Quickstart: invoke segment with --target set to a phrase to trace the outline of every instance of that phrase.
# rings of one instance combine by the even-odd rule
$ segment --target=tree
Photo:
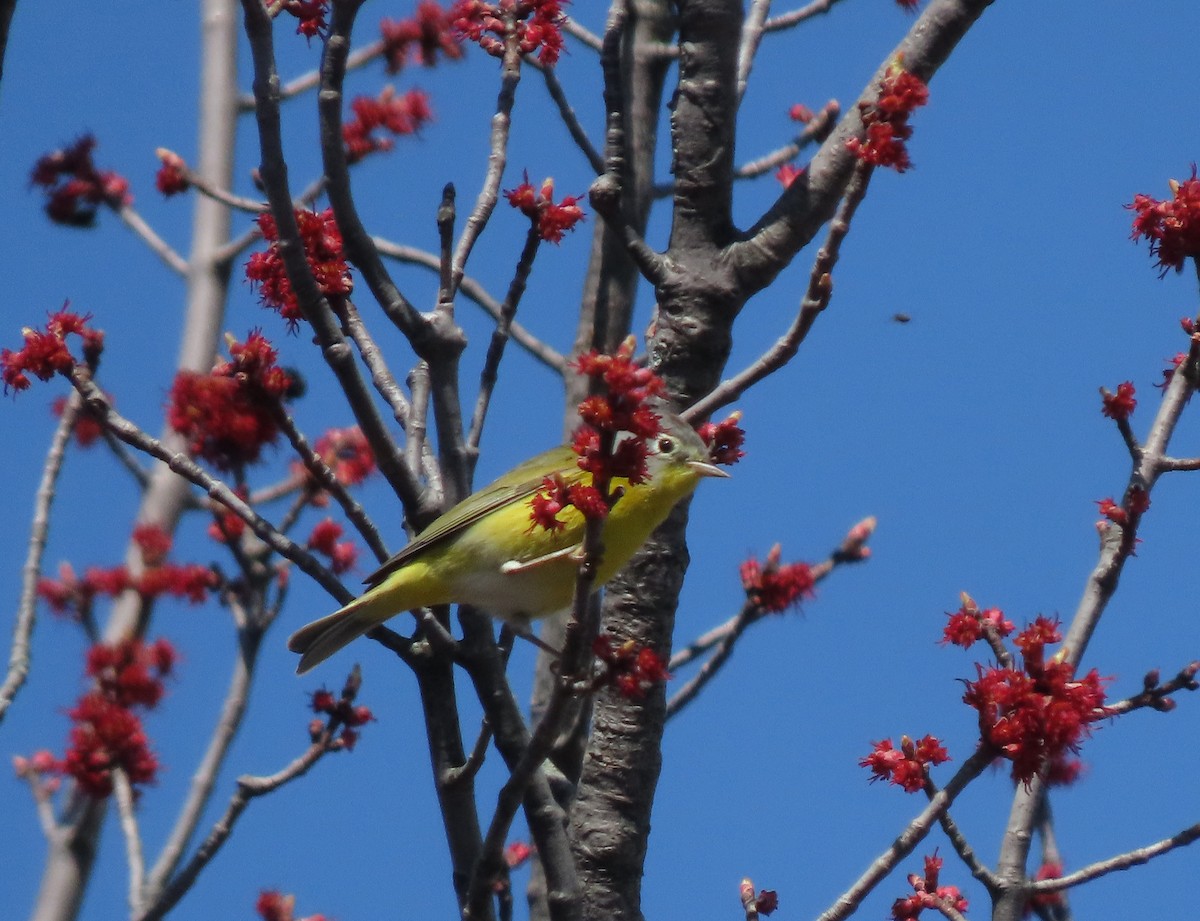
[[[280,405],[278,398],[293,390],[276,375],[258,378],[266,345],[256,346],[247,329],[271,324],[268,339],[285,354],[284,363],[299,362],[312,394],[284,405],[293,413],[300,429],[315,435],[336,419],[335,425],[344,425],[345,412],[328,399],[332,372],[373,449],[382,474],[363,502],[377,520],[387,520],[387,513],[375,511],[392,508],[398,496],[410,522],[419,525],[432,515],[441,498],[430,488],[434,447],[423,448],[423,401],[430,400],[429,430],[435,434],[438,472],[445,497],[461,496],[468,490],[475,461],[471,435],[476,429],[462,420],[474,397],[460,396],[470,391],[460,362],[474,353],[461,351],[464,341],[457,324],[474,328],[468,339],[492,342],[491,355],[498,355],[503,339],[477,320],[468,319],[465,307],[457,302],[453,314],[449,295],[455,289],[469,297],[475,290],[466,279],[480,272],[480,292],[494,291],[494,311],[501,316],[499,328],[505,329],[502,304],[528,303],[529,296],[520,297],[530,263],[529,284],[537,285],[540,271],[543,297],[562,301],[564,292],[552,281],[559,271],[544,265],[547,258],[561,258],[544,244],[563,229],[561,224],[543,223],[544,217],[570,218],[577,203],[571,200],[591,184],[588,219],[594,234],[588,267],[575,266],[583,290],[581,310],[571,316],[576,323],[572,347],[550,350],[514,328],[511,335],[539,363],[561,373],[567,356],[593,347],[612,353],[630,329],[649,331],[644,340],[650,365],[663,377],[672,396],[682,407],[700,401],[695,415],[701,418],[723,401],[705,396],[740,364],[725,372],[732,346],[732,327],[752,295],[768,289],[808,243],[825,240],[822,253],[814,255],[810,277],[798,286],[804,295],[791,295],[795,346],[830,302],[832,273],[847,229],[853,241],[872,222],[853,213],[869,186],[899,189],[926,169],[922,154],[913,154],[921,169],[896,181],[885,167],[906,167],[908,155],[902,145],[913,109],[924,100],[925,87],[988,4],[934,1],[914,21],[892,18],[892,38],[870,63],[858,59],[856,102],[844,106],[815,106],[817,113],[800,128],[800,138],[813,143],[807,169],[798,179],[784,171],[783,180],[793,180],[782,194],[769,180],[759,180],[755,194],[737,207],[748,213],[735,215],[733,197],[737,170],[734,156],[735,115],[754,50],[769,56],[770,43],[795,50],[819,13],[832,12],[831,20],[846,12],[830,3],[781,14],[770,23],[767,3],[752,4],[744,21],[740,4],[716,1],[677,4],[676,10],[657,3],[635,4],[624,15],[614,9],[607,23],[601,23],[598,12],[576,10],[593,32],[575,28],[570,61],[582,73],[578,83],[556,83],[554,67],[541,69],[556,110],[572,126],[565,100],[582,108],[584,79],[597,86],[599,70],[607,62],[603,73],[608,117],[603,146],[596,130],[602,119],[593,111],[590,119],[579,119],[573,134],[575,142],[588,133],[593,137],[592,151],[584,147],[582,156],[600,178],[584,177],[584,170],[563,165],[566,154],[552,161],[557,181],[555,191],[543,190],[538,173],[549,171],[545,154],[549,131],[532,131],[523,143],[520,105],[527,101],[537,64],[551,65],[557,26],[551,3],[527,12],[532,16],[524,32],[527,47],[516,47],[516,31],[507,47],[477,18],[459,26],[485,50],[508,52],[500,61],[498,100],[494,89],[497,69],[468,41],[471,83],[476,93],[433,98],[447,133],[440,139],[428,128],[428,148],[443,140],[469,163],[475,183],[446,176],[446,154],[422,166],[414,146],[401,136],[389,161],[373,155],[388,138],[379,131],[386,126],[398,135],[424,123],[421,101],[406,88],[379,94],[376,74],[362,75],[371,92],[352,108],[346,102],[352,94],[342,88],[350,24],[359,15],[358,5],[336,5],[328,11],[328,22],[318,22],[322,10],[313,4],[283,4],[272,30],[265,11],[252,1],[242,11],[216,4],[205,12],[208,25],[202,56],[200,139],[193,169],[170,153],[164,154],[161,184],[172,189],[173,184],[193,185],[195,191],[195,227],[187,259],[154,236],[128,203],[121,178],[97,165],[109,149],[109,137],[101,136],[101,146],[93,150],[89,144],[64,147],[64,156],[40,163],[48,187],[47,209],[60,220],[70,223],[91,222],[92,211],[115,212],[154,248],[157,257],[187,279],[187,309],[178,368],[194,376],[181,378],[164,369],[173,362],[143,340],[122,353],[99,302],[76,305],[21,341],[14,328],[6,358],[6,382],[12,390],[41,369],[75,377],[76,392],[85,396],[109,433],[128,446],[157,449],[133,430],[123,427],[107,399],[90,388],[86,363],[101,353],[96,339],[84,337],[82,350],[75,345],[75,333],[85,329],[74,317],[96,314],[86,329],[104,327],[109,331],[95,380],[107,387],[109,367],[130,368],[130,380],[161,382],[139,405],[135,386],[114,391],[118,414],[150,420],[170,391],[171,403],[178,409],[216,405],[204,402],[230,385],[210,382],[218,351],[224,364],[218,379],[257,380],[256,399],[214,412],[206,429],[174,418],[160,454],[190,454],[200,459],[194,469],[177,459],[174,464],[216,498],[245,511],[231,494],[214,485],[213,476],[239,486],[239,471],[254,453],[242,442],[213,436],[213,424],[243,410],[262,439],[289,426],[288,418],[262,407]],[[1138,657],[1108,683],[1099,679],[1110,672],[1107,661],[1097,662],[1100,672],[1089,672],[1090,665],[1080,666],[1081,682],[1071,681],[1064,665],[1043,651],[1048,642],[1052,651],[1059,643],[1047,639],[1057,631],[1050,624],[1033,620],[1044,600],[1034,600],[1039,593],[1027,587],[1029,615],[1013,613],[1013,605],[1003,604],[1019,631],[1022,620],[1039,624],[1020,634],[1023,663],[1015,658],[1010,673],[982,672],[977,676],[961,661],[951,671],[973,682],[965,695],[982,711],[974,739],[965,729],[958,745],[947,744],[953,764],[939,767],[942,747],[936,741],[925,740],[937,730],[907,702],[903,717],[916,727],[895,727],[891,722],[857,736],[855,760],[862,759],[876,777],[919,788],[925,782],[925,767],[933,766],[932,778],[945,791],[957,794],[960,786],[977,777],[1005,744],[1018,776],[1012,823],[990,877],[980,871],[990,890],[972,893],[976,913],[993,896],[992,912],[995,918],[1017,917],[1024,908],[1030,894],[1022,888],[1026,874],[1036,874],[1038,858],[1026,856],[1022,834],[1040,820],[1031,807],[1037,803],[1040,781],[1031,772],[1043,767],[1051,735],[1068,749],[1082,739],[1077,733],[1103,726],[1097,734],[1106,738],[1130,731],[1125,727],[1143,718],[1141,714],[1117,721],[1110,732],[1107,724],[1093,719],[1102,693],[1108,703],[1125,698],[1147,706],[1173,701],[1175,692],[1192,683],[1184,669],[1193,653],[1181,642],[1160,641],[1150,662]],[[667,695],[689,685],[681,667],[675,685],[652,686],[643,699],[632,701],[608,688],[595,696],[588,738],[577,736],[575,747],[566,746],[555,753],[555,769],[544,769],[531,775],[522,794],[532,838],[539,844],[543,867],[549,872],[551,899],[540,903],[536,885],[534,911],[554,916],[637,916],[642,869],[657,778]],[[86,499],[74,507],[66,496],[59,497],[54,510],[91,534],[86,554],[81,549],[64,554],[79,569],[95,563],[97,566],[117,563],[113,553],[96,554],[95,543],[110,546],[133,531],[133,521],[158,525],[161,531],[141,531],[125,553],[128,579],[117,584],[95,586],[100,590],[123,588],[107,619],[96,628],[109,642],[150,626],[150,636],[171,616],[157,599],[162,593],[197,594],[216,588],[233,614],[238,640],[229,709],[237,710],[242,689],[285,683],[286,660],[280,653],[270,665],[258,665],[259,651],[269,661],[269,650],[280,645],[279,631],[266,632],[283,594],[273,564],[280,558],[275,553],[251,559],[262,547],[251,539],[240,557],[222,559],[219,573],[178,565],[177,560],[212,558],[218,554],[201,536],[211,517],[174,473],[156,467],[145,486],[136,516],[126,508],[120,526],[104,532],[106,540],[99,543]],[[455,873],[459,900],[469,900],[473,886],[475,916],[506,908],[502,897],[495,908],[484,885],[504,869],[480,849],[480,836],[493,818],[494,788],[509,776],[498,762],[507,762],[508,769],[521,759],[526,730],[509,693],[489,621],[463,616],[457,692],[451,654],[446,648],[435,649],[428,660],[412,656],[401,637],[381,637],[413,666],[428,747],[439,780],[437,798]],[[155,885],[175,876],[193,855],[187,834],[170,837],[165,828],[150,829],[152,809],[171,814],[164,779],[160,790],[151,790],[134,808],[132,789],[125,789],[120,776],[81,770],[67,772],[93,794],[69,818],[78,821],[78,840],[86,846],[74,850],[58,843],[51,847],[38,910],[42,917],[68,917],[88,885],[88,851],[105,816],[101,804],[113,790],[126,832],[140,819],[148,840],[175,842],[178,860],[152,865],[149,889],[135,894],[140,910],[155,900]],[[635,649],[678,650],[692,631],[682,634],[674,629],[675,600],[687,558],[683,537],[687,509],[680,509],[647,550],[607,591],[603,624],[618,637],[618,645],[629,639]],[[1112,501],[1099,507],[1103,525],[1102,562],[1124,567],[1133,548],[1157,470],[1148,467],[1160,442],[1152,434],[1137,442],[1127,416],[1134,393],[1110,383],[1113,393],[1102,404],[1135,456],[1135,475],[1123,495],[1111,472],[1119,469],[1112,459],[1096,496],[1113,493]],[[189,671],[221,661],[203,646],[216,646],[212,624],[195,645],[183,643],[185,662],[177,668],[160,646],[122,649],[129,661],[123,664],[102,659],[105,653],[92,654],[101,695],[134,695],[123,704],[148,703],[157,696],[153,675],[169,669],[181,671],[163,720],[185,720]],[[230,189],[249,187],[236,171],[232,145],[235,110],[238,104],[234,39],[244,15],[255,81],[257,136],[245,163],[257,166],[260,197],[271,204],[271,220],[253,223],[248,215],[235,216],[229,201],[219,198]],[[283,63],[294,62],[288,73],[313,68],[319,50],[325,48],[318,109],[321,121],[321,161],[312,155],[313,136],[288,123],[281,134],[279,107],[271,99],[267,79],[277,55]],[[907,853],[918,844],[928,854],[933,848],[916,834],[904,842],[902,858],[888,861],[852,891],[856,897],[878,886],[886,870],[916,872],[920,892],[891,877],[879,890],[882,905],[894,899],[908,900],[893,911],[911,913],[923,905],[921,894],[942,884],[967,888],[967,874],[950,858],[934,884],[932,862],[922,866],[917,853]],[[357,319],[350,313],[349,303],[362,306],[365,326],[379,336],[379,357],[397,372],[414,354],[425,360],[416,367],[406,397],[385,391],[382,402],[369,387],[364,370],[354,370],[353,356],[341,341],[340,324],[353,332]],[[415,220],[414,234],[427,249],[454,255],[447,268],[432,260],[439,273],[432,283],[399,273],[379,258],[420,260],[419,254],[366,238],[355,216],[357,209],[366,214],[371,232],[386,233],[399,201],[410,203]],[[347,590],[339,585],[334,571],[350,561],[340,537],[328,528],[308,541],[315,553],[308,554],[272,536],[272,530],[250,517],[250,526],[270,547],[313,576],[336,598]],[[1183,245],[1182,259],[1192,254],[1170,231],[1186,215],[1186,197],[1191,186],[1181,186],[1183,197],[1178,205],[1143,201],[1137,227],[1156,245],[1152,252],[1168,269]],[[771,558],[760,552],[761,564],[743,567],[747,611],[754,617],[771,605],[772,589],[801,591],[807,586],[799,567],[772,570]],[[1118,575],[1117,569],[1100,570],[1075,619],[1065,617],[1067,632],[1064,649],[1073,666],[1082,654],[1098,613],[1105,607]],[[436,29],[394,25],[390,38],[385,30],[381,46],[370,52],[367,41],[359,37],[366,60],[390,50],[393,61],[401,52],[458,53],[441,24]],[[995,656],[1004,665],[1000,634],[1006,618],[994,610],[982,591],[973,590],[983,603],[963,599],[960,611],[949,623],[955,627],[952,639],[966,640],[981,630],[993,643]],[[250,312],[245,304],[240,325],[224,317],[232,275],[239,275],[250,243],[258,255],[250,258],[250,274],[265,300],[274,300],[283,320]],[[659,126],[649,113],[658,113],[665,97],[671,98],[672,187],[664,190],[663,207],[670,213],[670,236],[649,217],[650,204],[667,177],[651,168],[663,156],[656,154]],[[922,679],[918,675],[893,675],[866,666],[859,655],[845,656],[854,627],[845,624],[834,649],[825,648],[823,658],[850,665],[861,683],[890,690]],[[326,748],[347,747],[346,724],[366,719],[366,713],[340,708],[336,693],[313,699],[315,709],[342,722],[317,734],[309,757],[315,760]],[[785,495],[799,477],[796,461],[803,462],[805,451],[793,444],[789,452],[792,456],[770,475],[757,474],[758,486],[744,502],[757,511],[764,506],[763,495]],[[292,812],[289,822],[296,823],[297,799],[290,806],[271,807],[283,794],[254,803],[215,862],[205,867],[202,881],[232,859],[228,855],[257,811],[276,808],[275,829],[289,828],[280,839],[291,842],[297,824],[284,825],[282,816]],[[241,810],[242,798],[258,790],[254,783],[241,784],[234,800],[232,776],[223,777],[215,769],[205,781],[218,784],[206,816],[196,816],[202,837],[230,802],[229,809]],[[287,177],[325,174],[323,187],[313,186],[313,196],[327,195],[333,217],[301,217],[293,228],[291,196],[302,196],[301,183],[289,186]],[[1148,397],[1149,388],[1137,389],[1145,412],[1154,405],[1157,419],[1175,419],[1190,393],[1188,360],[1164,393],[1160,408]],[[1053,706],[1073,716],[1064,732],[1042,724],[1029,735],[1004,735],[996,730]],[[303,748],[303,740],[273,747],[243,743],[244,763],[283,765]],[[893,821],[878,817],[870,825],[876,845],[865,845],[867,853],[878,853],[918,809],[905,802]],[[986,327],[976,344],[974,368],[950,367],[935,386],[944,386],[946,376],[963,378],[977,373],[992,352],[988,338],[1003,339],[1004,331]],[[478,756],[487,751],[488,735],[494,733],[495,751],[484,760],[485,772],[475,777],[472,772],[479,757],[468,758],[478,717],[471,696],[479,696],[489,721],[489,733],[479,733]],[[891,313],[914,315],[913,332],[925,324],[920,306],[908,309],[877,308],[866,322],[875,322],[898,342],[891,347],[904,352],[903,325],[887,326],[885,318]],[[1011,496],[1002,504],[1027,543],[1044,506],[1031,509]],[[342,784],[362,783],[362,769],[356,765],[369,746],[369,735],[350,758],[326,759],[343,762],[335,766],[323,762],[318,769],[344,771]],[[336,786],[310,773],[303,782],[311,787],[306,799],[325,800],[308,808],[337,810]],[[537,667],[539,682],[534,690],[535,714],[550,704],[550,689],[558,674],[543,661]],[[69,707],[73,695],[62,693],[63,676],[79,672],[78,650],[49,673],[58,676],[54,707]],[[399,448],[388,449],[383,414],[391,411],[405,420],[410,438]],[[838,361],[839,384],[845,386],[844,378],[864,378],[888,393],[887,379],[844,359]],[[546,405],[539,388],[514,379],[511,399],[528,416],[528,406]],[[821,534],[808,524],[796,536],[805,540],[840,543],[833,535],[842,534],[858,514],[841,510],[838,528]],[[263,471],[249,466],[246,474],[250,497],[265,486],[265,471],[283,465],[285,452],[266,455]],[[33,760],[20,766],[36,793],[64,766],[57,761],[46,769]],[[739,528],[727,528],[732,517],[723,501],[705,529],[721,532],[722,543],[737,544]],[[311,111],[317,83],[313,80],[289,84],[298,91],[283,112]],[[378,712],[373,690],[378,675],[389,670],[386,656],[369,663],[361,696]],[[568,428],[573,428],[574,408],[585,392],[581,378],[564,374]],[[751,751],[770,751],[776,732],[759,730],[738,735]],[[484,189],[469,208],[437,194],[446,178],[453,178],[468,202],[478,187]],[[470,110],[493,115],[486,143],[464,125]],[[1120,832],[1129,826],[1118,822],[1105,838],[1103,856],[1130,848],[1128,837]],[[795,422],[780,420],[778,428],[794,440],[798,432],[807,436],[804,444],[828,439],[811,436],[820,429],[813,421],[799,427]],[[75,704],[72,717],[75,727],[90,726],[97,733],[102,719],[87,708],[98,704]],[[125,665],[150,669],[150,683],[138,671],[140,691],[118,681],[105,686],[105,676],[127,677]],[[928,570],[941,582],[936,598],[952,598],[958,594],[944,585],[964,577],[939,567]],[[730,874],[752,871],[757,878],[764,878],[756,868],[746,866],[743,854],[725,855],[722,864]],[[524,251],[503,233],[504,221],[525,215],[526,226],[513,232],[524,236]],[[840,557],[835,553],[831,562],[861,554],[865,532],[853,532]],[[56,580],[62,603],[78,612],[78,595],[62,592],[73,587],[62,574]],[[11,720],[35,697],[49,694],[32,686],[17,697]],[[771,171],[800,151],[783,148],[776,158],[749,171]],[[1158,837],[1191,825],[1191,817],[1157,823]],[[892,288],[877,281],[897,275],[872,267],[878,278],[866,289],[875,297]],[[771,426],[750,426],[752,454],[771,437],[763,430]],[[557,328],[557,337],[570,342],[570,332],[551,325],[558,318],[546,318],[537,328],[542,337]],[[845,888],[846,881],[821,887],[825,897],[813,901],[823,907]],[[310,43],[280,23],[298,12],[300,29],[313,33]],[[962,695],[945,675],[937,684],[937,694],[954,699]],[[171,532],[180,520],[184,528],[168,556],[161,531]],[[402,335],[381,332],[389,327],[381,315],[368,313],[367,304],[379,304]],[[501,429],[527,440],[515,411]],[[413,305],[423,300],[400,292],[424,290],[424,304],[441,308],[422,315]],[[925,663],[942,654],[924,647],[914,672],[936,667]],[[396,196],[373,207],[373,181]],[[814,410],[833,398],[821,389],[803,403]],[[848,683],[844,665],[825,680],[845,691]],[[655,301],[653,317],[633,313],[639,292],[643,302]],[[804,884],[770,881],[789,900]],[[922,621],[924,641],[933,642],[943,625]],[[306,535],[317,520],[309,508],[295,505],[296,512],[310,515],[297,535]],[[222,536],[229,546],[237,520],[221,517]],[[306,500],[314,493],[289,474],[284,480]],[[1161,664],[1162,675],[1144,685],[1135,676]],[[503,470],[528,452],[523,444],[494,469]],[[129,781],[138,779],[138,765],[148,773],[150,767],[137,759],[128,762]],[[563,829],[559,813],[565,794],[569,801],[569,831]],[[517,210],[506,215],[500,192],[508,188]],[[1134,191],[1145,187],[1127,181],[1118,203],[1132,199]],[[1103,365],[1103,380],[1135,372]],[[313,837],[321,849],[337,851],[341,841]],[[821,738],[831,731],[815,721],[804,732]],[[870,566],[844,581],[863,583],[872,578]],[[33,610],[27,598],[19,608],[19,622],[27,622]],[[1163,323],[1156,328],[1156,349],[1170,339]],[[257,238],[275,235],[284,245],[270,250]],[[348,283],[338,261],[343,253],[354,270]],[[383,539],[391,549],[402,540],[396,527]],[[519,154],[528,158],[528,184],[521,181]],[[871,750],[867,740],[890,736],[895,741]],[[854,820],[847,806],[838,822],[854,830]],[[285,319],[299,328],[294,340],[284,337]],[[236,345],[221,342],[220,332],[233,327]],[[36,637],[68,628],[42,623]],[[430,7],[414,21],[429,26],[434,15]],[[504,387],[520,371],[503,371],[498,387]],[[298,725],[298,695],[293,695],[291,725]],[[59,348],[65,335],[74,358],[64,358]],[[578,187],[564,182],[561,168],[578,177]],[[1173,733],[1158,726],[1154,744],[1165,746],[1162,737]],[[1005,798],[1010,794],[992,781],[993,798]],[[982,472],[992,470],[986,459],[970,458]],[[345,160],[366,157],[362,165],[347,171]],[[894,405],[924,405],[910,394]],[[941,602],[931,616],[940,621],[940,611],[959,603]],[[38,741],[29,744],[53,746],[54,740],[39,732]],[[795,100],[777,97],[772,102],[778,111]],[[34,316],[22,316],[16,325],[38,326]],[[406,799],[416,765],[404,774]],[[527,132],[532,125],[550,125],[550,118],[525,121]],[[1030,374],[1032,358],[1011,369]],[[521,649],[509,675],[521,675]],[[907,728],[916,740],[906,746],[899,734]],[[826,614],[816,605],[807,628]],[[1074,545],[1080,543],[1077,521],[1069,531]],[[756,908],[757,894],[746,897],[747,913]],[[955,841],[942,845],[942,858],[958,847]],[[431,229],[435,210],[441,226],[440,238]],[[924,109],[916,118],[918,138],[927,113]],[[336,858],[330,858],[334,875],[346,866]],[[489,366],[481,348],[474,368]],[[359,21],[353,34],[367,35],[367,23]],[[272,511],[269,521],[287,520],[287,513]],[[1163,190],[1164,201],[1175,202],[1176,190]],[[483,374],[482,392],[493,386],[490,374]],[[1179,172],[1179,156],[1162,169]],[[343,459],[349,447],[323,455]],[[938,809],[948,799],[946,792],[932,800]],[[313,594],[306,604],[329,608]],[[762,314],[749,312],[750,325],[761,322]],[[501,369],[510,368],[516,356],[506,355]],[[913,656],[903,657],[903,670],[912,669]],[[871,632],[890,633],[890,628],[877,623]],[[20,42],[20,19],[15,20],[14,40]],[[62,178],[84,184],[63,189]],[[985,746],[972,755],[981,731]],[[44,584],[43,595],[54,594],[55,584]],[[1067,870],[1085,864],[1071,856]],[[722,730],[708,728],[709,744]],[[1058,909],[1045,904],[1038,909],[1048,915]],[[321,349],[308,349],[308,340],[315,337]],[[636,49],[658,48],[658,53],[637,54]],[[411,634],[411,618],[404,621],[403,634]],[[367,352],[367,373],[377,374]],[[1179,661],[1160,661],[1164,650]],[[116,456],[140,464],[124,450]],[[871,791],[873,804],[879,804],[881,791]],[[783,317],[776,317],[775,328],[786,329]],[[642,243],[643,236],[659,240],[654,246]],[[360,347],[366,340],[357,334],[350,336]],[[1017,553],[1007,542],[1001,555]],[[983,194],[975,187],[961,199]],[[384,727],[360,727],[368,735]],[[403,277],[403,284],[393,288],[392,277]],[[67,427],[64,423],[58,441],[66,441]],[[862,845],[863,831],[855,829],[856,842]],[[1158,502],[1147,520],[1153,520],[1161,507]],[[203,711],[203,694],[192,699]],[[890,47],[908,29],[897,50]],[[499,427],[493,419],[481,433]],[[932,92],[937,95],[943,83],[935,81]],[[997,703],[999,690],[1007,695],[1003,704]],[[152,870],[165,867],[161,881]],[[263,905],[263,911],[282,910],[278,906]],[[309,260],[297,244],[303,238]],[[279,275],[280,263],[286,263],[287,275]],[[295,303],[288,299],[288,286],[295,292]],[[800,785],[821,788],[814,779]],[[518,62],[518,51],[529,55],[523,63]],[[951,515],[944,513],[942,525],[949,526]],[[879,247],[864,247],[879,258]],[[433,904],[446,911],[449,900]],[[469,156],[471,142],[477,146],[476,156]],[[732,388],[732,396],[741,396],[741,386]],[[46,466],[56,482],[54,463]],[[381,680],[401,684],[395,675]],[[1182,353],[1188,346],[1165,347]],[[323,215],[324,200],[313,211]],[[508,285],[506,302],[498,293]],[[856,441],[865,428],[854,427]],[[343,503],[353,521],[352,504]],[[468,272],[460,286],[458,271]],[[873,710],[866,702],[857,712]],[[127,283],[121,298],[130,299]],[[1018,401],[1027,402],[1028,396],[1017,393]],[[482,873],[475,869],[483,854]],[[891,227],[886,239],[898,237]],[[1147,547],[1137,565],[1150,555]],[[579,231],[567,243],[578,243]],[[274,768],[254,770],[269,775]],[[241,773],[241,768],[227,769],[227,773]],[[966,833],[973,842],[980,833]],[[413,410],[399,400],[410,399]],[[182,555],[186,546],[195,556]],[[150,590],[147,579],[158,579]],[[796,406],[794,395],[785,405]],[[257,885],[273,886],[263,878]],[[1161,422],[1152,431],[1164,432]],[[872,18],[885,16],[875,9]],[[362,539],[370,544],[368,529]]]

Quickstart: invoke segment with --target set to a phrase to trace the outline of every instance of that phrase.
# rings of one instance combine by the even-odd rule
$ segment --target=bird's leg
[[[509,560],[500,565],[500,573],[507,575],[521,573],[564,558],[570,559],[577,562],[581,559],[582,544],[575,544],[530,560]]]
[[[527,621],[513,619],[504,622],[501,629],[500,644],[502,649],[505,639],[505,632],[518,636],[530,642],[550,655],[557,660],[561,659],[561,652],[542,640],[533,633]]]

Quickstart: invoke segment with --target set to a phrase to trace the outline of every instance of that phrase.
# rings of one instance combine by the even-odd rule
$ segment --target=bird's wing
[[[584,476],[576,463],[577,457],[569,448],[560,446],[522,463],[491,484],[481,489],[436,519],[413,540],[364,580],[369,587],[376,586],[422,551],[461,532],[487,515],[509,503],[519,501],[535,493],[542,485],[547,476],[558,474],[569,484]]]

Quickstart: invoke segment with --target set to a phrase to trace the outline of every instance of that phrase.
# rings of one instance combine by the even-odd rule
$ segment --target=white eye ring
[[[661,454],[669,454],[675,450],[675,442],[672,438],[664,436],[659,438],[657,445],[658,452]]]

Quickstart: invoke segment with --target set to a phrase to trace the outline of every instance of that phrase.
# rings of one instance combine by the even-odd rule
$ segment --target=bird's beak
[[[727,472],[716,466],[710,463],[699,461],[689,461],[687,465],[697,472],[700,476],[711,477],[729,478],[731,475]]]

